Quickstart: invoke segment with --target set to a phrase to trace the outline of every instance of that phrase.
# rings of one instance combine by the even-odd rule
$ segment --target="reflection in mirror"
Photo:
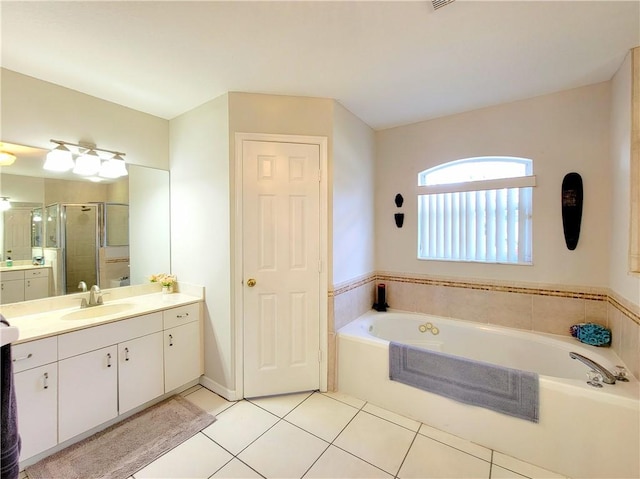
[[[0,167],[0,196],[9,198],[11,208],[0,215],[0,272],[4,292],[6,281],[20,277],[20,271],[43,267],[47,269],[49,284],[40,297],[79,292],[78,285],[83,280],[89,287],[95,283],[104,289],[146,282],[150,275],[159,272],[170,272],[169,243],[169,171],[129,165],[129,177],[95,183],[71,173],[48,172],[42,169],[47,150],[2,143],[2,149],[12,151],[18,158],[13,165]],[[35,298],[6,294],[0,297],[1,304]],[[130,230],[130,217],[139,223]]]

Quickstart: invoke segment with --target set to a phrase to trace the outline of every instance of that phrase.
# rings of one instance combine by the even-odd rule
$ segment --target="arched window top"
[[[533,174],[533,163],[531,159],[516,157],[476,157],[452,161],[423,171],[418,174],[418,186],[428,186],[478,181],[509,178],[529,176]]]

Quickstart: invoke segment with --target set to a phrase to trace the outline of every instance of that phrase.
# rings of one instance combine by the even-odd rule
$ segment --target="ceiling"
[[[308,2],[118,1],[1,1],[2,67],[161,117],[168,120],[229,91],[251,92],[334,98],[376,130],[610,80],[630,48],[640,45],[640,1],[495,1],[459,0],[436,11],[427,1],[312,1]]]

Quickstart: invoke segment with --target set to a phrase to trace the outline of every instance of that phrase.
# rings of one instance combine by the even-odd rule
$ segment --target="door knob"
[[[256,280],[252,278],[251,278],[247,280],[247,286],[252,287],[254,287],[256,284]]]

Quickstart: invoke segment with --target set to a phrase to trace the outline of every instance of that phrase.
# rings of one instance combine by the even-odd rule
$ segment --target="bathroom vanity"
[[[0,267],[0,304],[12,303],[29,300],[44,298],[49,296],[50,288],[50,272],[51,268],[47,266],[30,266]]]
[[[20,434],[22,439],[21,462],[45,452],[54,452],[169,395],[194,384],[203,372],[202,343],[202,296],[179,293],[167,295],[155,292],[108,301],[103,305],[82,309],[78,306],[8,318],[20,331],[20,339],[12,344],[13,362]]]

